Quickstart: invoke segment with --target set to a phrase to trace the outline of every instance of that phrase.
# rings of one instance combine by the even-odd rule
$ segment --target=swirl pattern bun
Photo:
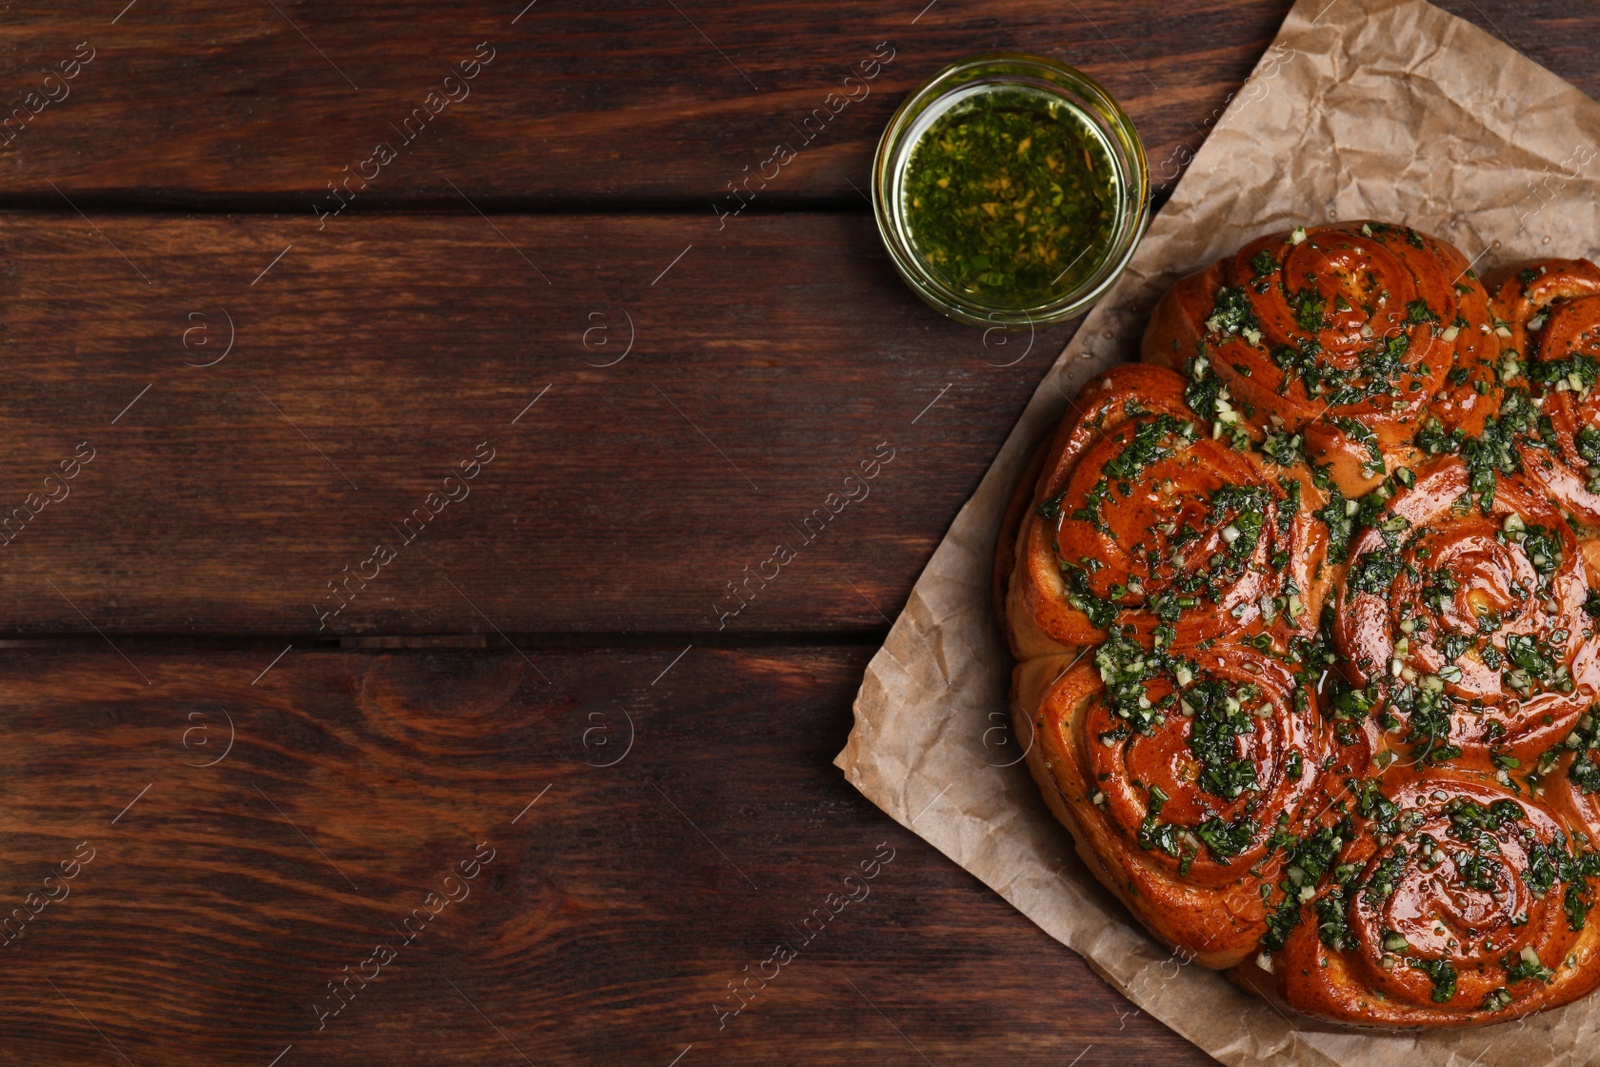
[[[1406,741],[1479,756],[1495,752],[1530,759],[1564,740],[1580,715],[1595,703],[1595,644],[1587,636],[1591,623],[1584,609],[1589,594],[1584,563],[1572,531],[1556,509],[1538,500],[1515,475],[1500,479],[1493,496],[1461,511],[1456,504],[1471,497],[1470,475],[1461,461],[1445,458],[1391,496],[1351,545],[1350,564],[1338,593],[1333,634],[1352,688],[1350,700],[1401,723]]]
[[[1293,234],[1261,237],[1227,259],[1176,284],[1157,308],[1142,348],[1145,361],[1187,370],[1194,383],[1189,392],[1197,412],[1259,439],[1277,430],[1303,435],[1309,460],[1327,465],[1330,478],[1348,496],[1370,490],[1390,469],[1410,463],[1414,439],[1427,419],[1437,420],[1446,434],[1458,429],[1474,434],[1498,409],[1498,344],[1491,343],[1486,292],[1455,247],[1409,228],[1366,222],[1296,229]]]
[[[1492,307],[1499,333],[1508,340],[1510,352],[1518,359],[1533,390],[1539,413],[1547,422],[1539,439],[1520,451],[1528,476],[1588,527],[1600,527],[1600,398],[1594,388],[1600,378],[1600,268],[1585,260],[1551,260],[1507,272],[1496,287]]]
[[[1316,710],[1311,683],[1280,661],[1241,643],[1224,642],[1166,671],[1135,642],[1118,638],[1100,647],[1092,663],[1058,655],[1028,660],[1017,672],[1014,702],[1034,709],[1032,769],[1055,787],[1045,794],[1057,816],[1072,829],[1087,863],[1167,943],[1187,947],[1202,965],[1225,968],[1255,955],[1271,916],[1262,891],[1281,877],[1285,859],[1276,844],[1280,835],[1299,829],[1296,813],[1315,810],[1330,776],[1349,775],[1369,761],[1365,747],[1345,750]]]
[[[1019,658],[1074,649],[1105,640],[1113,617],[1159,647],[1185,649],[1227,632],[1273,635],[1280,644],[1295,632],[1313,633],[1325,582],[1316,576],[1327,540],[1305,504],[1323,499],[1306,475],[1213,436],[1185,402],[1183,380],[1167,370],[1134,364],[1115,367],[1082,394],[1077,410],[1047,456],[1035,518],[1017,551],[1025,577],[1009,590],[1013,646]]]
[[[1032,464],[1007,513],[996,560],[996,604],[1017,663],[1010,700],[1031,773],[1089,869],[1162,942],[1288,1009],[1350,1025],[1417,1028],[1483,1025],[1570,1003],[1600,986],[1600,810],[1600,266],[1556,259],[1513,268],[1484,287],[1450,244],[1404,227],[1369,220],[1271,234],[1174,286],[1153,312],[1139,363],[1117,366],[1088,383]]]
[[[1316,917],[1293,928],[1271,974],[1254,967],[1242,968],[1245,984],[1272,995],[1281,994],[1301,1012],[1369,1025],[1442,1026],[1489,1022],[1567,1003],[1594,990],[1593,958],[1600,925],[1572,921],[1590,906],[1590,866],[1572,858],[1561,822],[1543,803],[1478,776],[1437,769],[1406,768],[1365,784],[1356,807],[1367,809],[1335,827],[1337,836],[1350,842],[1306,908]]]

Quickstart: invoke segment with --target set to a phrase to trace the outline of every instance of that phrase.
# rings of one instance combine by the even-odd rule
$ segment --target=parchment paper
[[[869,799],[983,881],[1092,966],[1130,1000],[1226,1064],[1535,1067],[1600,1062],[1600,996],[1525,1020],[1469,1031],[1399,1034],[1341,1029],[1290,1016],[1162,948],[1099,886],[1075,856],[1068,833],[1050,816],[1023,762],[1014,763],[1021,747],[1003,746],[1011,659],[996,630],[990,606],[990,574],[1001,513],[1026,461],[1090,375],[1135,355],[1150,308],[1169,283],[1268,231],[1365,216],[1412,225],[1456,243],[1480,270],[1538,255],[1600,258],[1600,106],[1496,38],[1421,0],[1300,0],[1248,81],[1218,120],[1118,284],[1090,315],[1042,382],[977,491],[956,518],[868,670],[856,701],[854,730],[836,763]],[[1157,178],[1175,173],[1181,159],[1150,161]]]

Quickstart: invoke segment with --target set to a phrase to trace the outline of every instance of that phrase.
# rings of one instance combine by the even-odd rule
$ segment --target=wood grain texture
[[[770,2],[331,6],[161,0],[66,6],[28,0],[0,19],[0,203],[29,211],[0,215],[0,429],[6,436],[0,519],[26,516],[0,549],[0,636],[63,635],[76,649],[0,651],[0,908],[39,911],[0,955],[0,1060],[30,1064],[573,1063],[1207,1063],[1203,1054],[1141,1014],[995,895],[871,807],[831,768],[869,650],[839,645],[885,626],[1072,327],[1041,334],[1027,355],[924,310],[892,275],[859,194],[881,126],[906,92],[945,62],[991,47],[1035,50],[1087,69],[1128,106],[1167,185],[1280,25],[1289,2],[1144,3]],[[1600,24],[1571,0],[1445,2],[1594,95]],[[883,842],[896,853],[870,887],[722,1029],[714,1006]],[[743,214],[720,226],[713,208],[885,40],[895,57]],[[328,590],[487,440],[496,458],[323,629]],[[882,441],[896,457],[795,556],[720,630],[730,594]],[[514,639],[525,652],[315,652],[307,644],[336,634],[367,650],[414,633]],[[411,944],[394,927],[486,840],[496,856]],[[413,139],[397,128],[485,40],[495,59]],[[336,218],[328,188],[392,137],[401,150]],[[361,967],[381,942],[398,956],[335,1017],[327,981]],[[256,643],[249,652],[152,652],[151,633]],[[695,642],[799,633],[819,647],[680,651]],[[96,851],[57,903],[58,872],[83,841]],[[525,639],[540,633],[630,650],[551,651]],[[94,48],[60,100],[60,64]],[[671,645],[638,632],[686,631]]]
[[[561,1063],[667,1064],[691,1043],[682,1067],[713,1063],[1066,1063],[1089,1045],[1153,1065],[1199,1064],[1206,1058],[1103,986],[1076,957],[857,795],[828,763],[848,728],[848,705],[867,651],[784,649],[758,654],[664,648],[616,652],[291,653],[252,685],[271,653],[134,654],[137,671],[112,652],[9,652],[0,663],[0,903],[12,910],[85,841],[94,855],[0,954],[0,1045],[9,1063],[265,1064],[292,1043],[281,1067],[371,1059],[387,1063],[520,1063]],[[834,891],[862,898],[842,906],[737,1016],[720,1017],[712,1004],[737,1005],[729,990]],[[334,1016],[328,981],[359,970],[380,943],[396,956]],[[461,895],[432,918],[408,944],[395,928],[433,892]],[[458,871],[484,841],[495,854],[467,881]],[[861,864],[888,857],[866,881]]]
[[[820,6],[796,0],[750,6],[720,0],[684,5],[634,2],[531,6],[513,1],[467,11],[409,0],[372,9],[283,4],[141,0],[112,25],[103,9],[70,13],[38,0],[12,6],[0,61],[0,83],[8,109],[45,90],[42,79],[87,40],[96,53],[91,63],[4,146],[10,195],[57,199],[51,181],[73,197],[134,196],[184,204],[249,196],[281,197],[306,213],[380,142],[403,140],[402,122],[480,42],[490,42],[495,55],[458,104],[448,104],[363,193],[369,204],[410,199],[455,203],[459,196],[522,203],[684,198],[703,211],[783,142],[885,40],[896,52],[862,99],[836,114],[765,193],[775,201],[848,201],[864,183],[876,139],[898,100],[940,66],[991,48],[1036,51],[1078,66],[1103,82],[1129,109],[1156,165],[1185,160],[1277,30],[1289,2],[1207,2],[1174,9],[1104,0],[1012,0],[1002,7],[956,2],[885,4],[864,0]],[[1593,94],[1600,86],[1590,61],[1594,22],[1569,0],[1461,0],[1445,6],[1507,39]]]
[[[1126,103],[1157,160],[1196,138],[1201,122],[1247,74],[1290,7],[1286,1],[1194,4],[1152,26],[1149,8],[1106,1],[1010,0],[1003,8],[944,0],[889,4],[858,0],[822,5],[795,0],[749,5],[720,0],[683,4],[629,1],[570,5],[511,0],[462,8],[410,0],[359,10],[291,2],[140,0],[111,24],[119,4],[69,9],[36,0],[10,6],[0,61],[0,101],[14,109],[33,91],[45,105],[1,136],[10,195],[57,198],[51,182],[70,195],[157,197],[179,202],[245,195],[283,197],[305,212],[380,142],[393,142],[401,154],[365,192],[368,198],[458,200],[458,195],[537,202],[688,198],[706,206],[786,140],[803,150],[769,194],[794,200],[852,200],[869,169],[872,146],[900,97],[943,65],[976,51],[1035,50],[1082,67]],[[407,143],[404,119],[485,41],[493,59]],[[797,128],[837,90],[859,97],[803,142]],[[42,81],[87,40],[95,57],[65,86]],[[893,58],[864,88],[843,83],[886,40]]]
[[[128,197],[182,204],[274,197],[307,214],[381,142],[394,142],[400,154],[361,194],[354,211],[394,201],[544,203],[681,200],[704,210],[791,138],[801,154],[762,195],[773,201],[851,202],[868,175],[872,148],[898,100],[942,65],[975,52],[998,49],[1037,51],[1082,68],[1127,105],[1162,180],[1169,183],[1268,44],[1290,5],[1286,0],[1162,5],[1095,0],[1011,0],[1001,6],[945,1],[734,4],[731,0],[536,5],[513,1],[464,9],[409,0],[362,9],[294,2],[139,0],[111,24],[119,4],[70,7],[32,0],[9,6],[0,46],[0,105],[31,108],[0,139],[9,196],[60,204],[57,188],[75,199]],[[1589,58],[1597,38],[1593,15],[1571,0],[1447,0],[1445,7],[1501,36],[1594,95],[1600,78]],[[818,136],[802,139],[797,127],[885,40],[895,58]],[[403,122],[484,41],[494,60],[409,141]],[[95,57],[66,85],[43,83],[84,41]]]
[[[303,635],[608,631],[807,631],[883,628],[997,449],[1066,330],[1009,339],[947,322],[918,303],[893,275],[869,218],[824,214],[743,218],[720,234],[704,220],[649,216],[344,218],[320,233],[297,218],[12,217],[1,223],[0,325],[9,350],[0,405],[9,461],[0,476],[1,594],[11,634],[106,632]],[[444,480],[476,454],[493,457],[463,489]],[[94,455],[70,482],[44,480],[80,452]],[[767,562],[780,542],[798,554],[786,567]],[[381,541],[397,558],[368,563]]]
[[[459,196],[522,203],[684,198],[702,210],[771,154],[774,144],[793,140],[801,154],[763,194],[775,201],[850,201],[865,183],[873,145],[898,100],[942,65],[974,52],[994,49],[1033,50],[1081,67],[1127,105],[1163,178],[1177,176],[1162,163],[1185,159],[1276,32],[1288,2],[1204,2],[1175,9],[1102,0],[1011,0],[1003,8],[944,0],[891,4],[855,0],[822,6],[795,0],[751,6],[716,0],[684,5],[632,2],[534,5],[512,25],[522,3],[479,5],[471,11],[408,0],[369,10],[282,3],[139,0],[113,24],[103,5],[70,9],[36,0],[10,6],[0,54],[0,104],[26,110],[0,138],[9,195],[59,203],[57,188],[75,198],[132,196],[178,203],[257,196],[279,197],[305,214],[381,143],[393,143],[400,155],[358,197],[357,206],[407,199],[459,203]],[[1509,41],[1593,94],[1600,85],[1589,56],[1596,40],[1593,19],[1568,0],[1461,0],[1444,5]],[[796,129],[885,40],[895,59],[815,136],[803,139]],[[403,120],[485,41],[495,58],[409,141]],[[95,56],[70,82],[44,83],[84,42]]]

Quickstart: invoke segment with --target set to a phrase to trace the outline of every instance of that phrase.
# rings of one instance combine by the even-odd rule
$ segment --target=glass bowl
[[[1148,165],[1143,145],[1130,119],[1108,93],[1089,77],[1072,68],[1043,57],[1017,53],[989,53],[962,60],[939,71],[901,104],[886,128],[877,148],[872,179],[874,213],[881,236],[900,274],[922,299],[951,318],[976,325],[1020,328],[1064,321],[1087,310],[1111,285],[1126,266],[1148,222],[1150,191]],[[914,215],[908,208],[905,181],[915,148],[934,123],[957,107],[971,107],[980,95],[997,92],[1043,99],[1072,111],[1111,159],[1113,196],[1108,242],[1097,252],[1098,262],[1052,291],[1020,299],[960,286],[933,264],[919,246]]]

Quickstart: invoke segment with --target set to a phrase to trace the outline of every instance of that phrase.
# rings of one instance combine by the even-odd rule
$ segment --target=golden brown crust
[[[1352,568],[1338,590],[1332,633],[1350,682],[1363,687],[1387,678],[1426,685],[1434,678],[1441,698],[1473,713],[1454,716],[1438,741],[1462,750],[1452,762],[1492,774],[1494,754],[1530,762],[1562,742],[1600,693],[1600,672],[1585,606],[1589,591],[1586,564],[1572,531],[1557,512],[1514,475],[1498,478],[1493,500],[1462,510],[1456,503],[1470,495],[1470,474],[1462,461],[1449,456],[1420,470],[1412,487],[1399,489],[1351,545]],[[1555,684],[1549,685],[1514,663],[1519,648],[1534,648]],[[1398,708],[1394,716],[1409,730],[1414,712]]]
[[[1475,434],[1498,407],[1498,387],[1480,391],[1479,381],[1493,385],[1500,347],[1487,322],[1487,296],[1458,249],[1410,228],[1368,221],[1313,227],[1258,238],[1213,266],[1179,281],[1157,307],[1142,345],[1143,359],[1219,383],[1239,424],[1258,440],[1273,429],[1302,434],[1309,459],[1329,466],[1332,479],[1348,497],[1370,491],[1391,469],[1414,462],[1412,441],[1428,416],[1438,419],[1446,432],[1458,427]]]
[[[1355,221],[1265,237],[1176,284],[1156,306],[1138,364],[1118,366],[1090,383],[1031,464],[1006,513],[995,565],[995,601],[1016,658],[1010,705],[1031,773],[1086,864],[1156,938],[1285,1008],[1349,1025],[1388,1028],[1462,1027],[1497,1022],[1570,1002],[1600,987],[1600,851],[1600,426],[1600,266],[1554,259],[1512,269],[1481,286],[1458,249],[1405,227]]]
[[[1539,869],[1542,856],[1566,844],[1564,826],[1552,809],[1533,797],[1517,794],[1481,775],[1436,768],[1404,767],[1385,775],[1382,790],[1398,810],[1399,833],[1391,837],[1361,826],[1340,861],[1360,868],[1367,881],[1380,880],[1387,891],[1381,898],[1361,888],[1341,901],[1342,887],[1325,886],[1305,909],[1315,921],[1318,906],[1333,897],[1349,938],[1342,948],[1327,945],[1316,922],[1302,922],[1289,936],[1285,950],[1274,955],[1271,975],[1252,963],[1238,976],[1257,989],[1265,987],[1300,1012],[1359,1025],[1432,1028],[1483,1025],[1558,1006],[1586,995],[1596,987],[1594,956],[1600,925],[1573,931],[1560,892],[1536,892],[1528,873]],[[1438,1001],[1439,976],[1428,968],[1448,963],[1450,996]],[[1397,857],[1406,858],[1396,874],[1382,870]],[[1468,868],[1462,856],[1477,860],[1479,867]]]
[[[1076,650],[1107,637],[1103,619],[1109,603],[1143,636],[1156,641],[1164,622],[1174,631],[1163,644],[1183,650],[1222,633],[1265,634],[1278,645],[1314,631],[1326,581],[1318,576],[1327,538],[1310,513],[1323,499],[1305,471],[1268,462],[1211,435],[1185,402],[1182,381],[1173,371],[1125,363],[1090,384],[1045,452],[1027,510],[1018,517],[1005,609],[1013,652],[1020,658]],[[1204,600],[1216,605],[1217,611],[1193,610]],[[1270,565],[1278,555],[1290,562],[1285,569]],[[1221,567],[1207,566],[1220,554],[1229,560]]]
[[[1596,369],[1600,367],[1600,268],[1585,260],[1544,260],[1517,265],[1491,277],[1492,310],[1510,351],[1519,358],[1521,375],[1528,381],[1542,417],[1549,422],[1542,447],[1523,447],[1520,454],[1527,475],[1589,528],[1600,527],[1600,492],[1590,488],[1600,474],[1599,451],[1580,434],[1600,424],[1600,393],[1596,389]]]
[[[1098,663],[1061,656],[1041,657],[1018,665],[1012,703],[1019,736],[1031,729],[1029,764],[1057,816],[1072,829],[1081,853],[1102,880],[1165,943],[1184,950],[1205,967],[1226,967],[1254,954],[1268,917],[1260,888],[1277,878],[1282,864],[1268,844],[1273,833],[1295,825],[1248,819],[1245,809],[1294,812],[1323,791],[1323,762],[1339,748],[1308,700],[1298,712],[1296,694],[1303,687],[1282,664],[1244,645],[1224,643],[1197,657],[1197,676],[1182,698],[1195,715],[1227,714],[1228,702],[1250,721],[1245,754],[1256,786],[1229,799],[1208,794],[1197,781],[1204,769],[1187,748],[1188,723],[1183,712],[1165,717],[1155,730],[1112,744],[1106,736],[1126,728],[1109,706]],[[1196,834],[1199,827],[1249,822],[1250,832],[1229,844],[1226,857],[1214,854]],[[1155,685],[1149,692],[1155,702],[1177,696],[1172,685]]]

